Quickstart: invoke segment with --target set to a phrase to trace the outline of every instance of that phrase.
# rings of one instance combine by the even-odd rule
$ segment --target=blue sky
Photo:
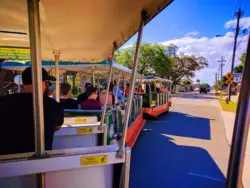
[[[213,85],[214,80],[214,76],[210,76],[218,70],[218,64],[217,60],[219,56],[224,55],[228,61],[226,64],[224,72],[228,72],[230,68],[231,55],[229,52],[232,47],[233,43],[232,37],[226,37],[229,36],[233,36],[234,29],[232,24],[228,23],[228,29],[224,25],[229,21],[235,19],[234,13],[240,6],[244,11],[242,27],[250,27],[250,0],[176,0],[163,11],[145,27],[143,35],[143,42],[149,42],[166,44],[175,43],[180,49],[180,51],[186,54],[201,55],[205,56],[209,61],[209,67],[202,71],[198,72],[196,78],[200,78],[202,82],[208,82]],[[241,42],[238,48],[238,57],[246,48],[247,37],[244,37]],[[136,40],[136,36],[134,36],[124,46],[132,45]],[[225,35],[220,37],[214,37],[219,34]],[[239,64],[239,61],[235,62]]]

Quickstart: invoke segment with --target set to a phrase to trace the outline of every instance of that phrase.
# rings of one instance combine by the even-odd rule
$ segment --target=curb
[[[225,120],[223,115],[223,111],[221,106],[219,102],[219,99],[217,99],[217,106],[219,107],[221,115],[223,122],[225,135],[227,142],[230,148],[231,148],[231,145],[229,139],[227,135],[227,131],[225,123]]]

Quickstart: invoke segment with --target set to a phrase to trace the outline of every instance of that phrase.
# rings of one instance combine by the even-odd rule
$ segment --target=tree
[[[234,68],[234,72],[238,73],[242,73],[244,68],[245,59],[246,57],[246,53],[243,53],[240,58],[241,63]]]
[[[174,59],[171,72],[170,72],[169,76],[173,82],[174,85],[179,83],[181,79],[186,78],[192,78],[195,76],[195,72],[204,68],[208,65],[208,64],[207,60],[203,57],[199,57],[184,55],[182,56],[175,56]]]
[[[182,79],[190,79],[194,77],[196,71],[200,70],[208,65],[207,60],[203,57],[198,57],[186,55],[177,55],[178,46],[171,44],[165,47],[159,44],[144,43],[141,47],[138,66],[137,69],[139,73],[146,76],[149,75],[153,75],[165,78],[171,79],[174,85],[178,84]],[[135,51],[135,44],[132,47],[124,49],[124,50],[116,52],[115,56],[115,60],[119,63],[129,68],[133,68],[132,67],[133,56]]]
[[[154,71],[156,76],[163,78],[167,78],[168,75],[172,68],[173,60],[173,58],[165,53],[165,50],[163,46],[159,45],[153,45],[153,47],[155,51],[155,60],[153,64],[152,63],[152,67]]]
[[[176,56],[178,48],[177,46],[173,44],[168,44],[170,45],[166,46],[166,53],[171,56]]]
[[[178,48],[177,46],[173,44],[170,44],[166,46],[166,53],[172,56],[174,59],[171,72],[170,73],[168,76],[173,82],[174,85],[179,84],[179,83],[183,78],[185,79],[189,79],[194,77],[195,75],[195,71],[201,70],[201,69],[206,67],[208,64],[207,60],[203,57],[202,56],[198,57],[185,55],[182,53],[180,51],[178,56],[177,54]]]
[[[221,90],[223,85],[222,81],[218,80],[215,82],[215,84],[214,89],[215,87],[215,91],[217,94],[219,90],[220,91]]]
[[[200,86],[202,88],[206,88],[206,89],[210,88],[210,85],[207,83],[201,83]]]
[[[192,81],[192,80],[188,78],[189,79],[182,80],[180,84],[186,88],[187,89],[191,87]]]
[[[139,61],[137,69],[138,73],[146,76],[149,75],[154,75],[162,77],[166,77],[169,72],[170,72],[173,61],[173,58],[166,54],[163,46],[159,44],[155,44],[145,43],[141,45],[139,60]],[[135,52],[135,45],[132,46],[132,47],[124,49],[125,50],[116,52],[115,57],[115,61],[129,68],[132,68],[133,57]]]

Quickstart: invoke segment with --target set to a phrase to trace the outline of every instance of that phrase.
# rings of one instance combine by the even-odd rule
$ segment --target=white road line
[[[205,175],[201,174],[200,174],[189,172],[188,174],[192,176],[196,176],[202,178],[204,178],[216,181],[224,182],[224,180],[222,179],[217,178]]]

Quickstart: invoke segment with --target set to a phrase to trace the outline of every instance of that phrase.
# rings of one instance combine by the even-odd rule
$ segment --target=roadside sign
[[[226,84],[232,84],[233,82],[233,80],[226,80]]]
[[[242,77],[243,74],[241,73],[234,73],[234,79],[233,79],[235,83],[241,83]]]
[[[228,73],[224,76],[229,80],[233,80],[233,74],[229,73]]]
[[[231,74],[230,72],[228,73],[224,76],[226,84],[232,84],[233,82],[233,76],[234,78],[233,74]]]

